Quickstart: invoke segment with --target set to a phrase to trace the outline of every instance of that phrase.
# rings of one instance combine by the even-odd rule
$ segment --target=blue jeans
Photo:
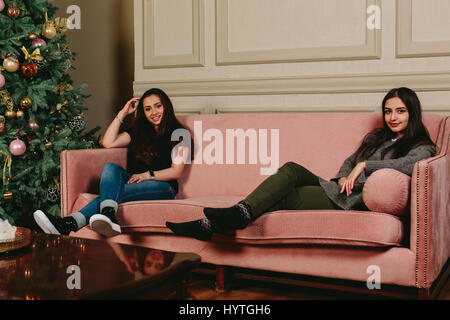
[[[80,227],[88,223],[91,216],[100,213],[104,206],[114,207],[116,211],[120,203],[132,201],[149,200],[167,200],[174,199],[175,193],[172,187],[168,182],[153,180],[146,180],[139,183],[126,184],[132,175],[120,166],[114,163],[106,163],[103,168],[100,183],[100,195],[89,203],[79,211],[84,217],[84,222],[78,213],[73,214],[75,219]]]

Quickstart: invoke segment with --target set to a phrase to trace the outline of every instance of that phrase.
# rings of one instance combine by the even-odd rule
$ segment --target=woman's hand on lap
[[[143,181],[151,179],[150,178],[150,174],[147,172],[139,174],[133,174],[128,181],[127,184],[134,183],[139,183]]]
[[[339,179],[338,184],[342,187],[340,193],[343,193],[345,190],[348,197],[352,192],[352,190],[356,181],[365,169],[366,165],[365,162],[359,162],[353,169],[347,177]]]

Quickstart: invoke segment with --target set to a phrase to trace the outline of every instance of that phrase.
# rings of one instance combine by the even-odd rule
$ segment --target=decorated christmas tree
[[[0,163],[1,167],[0,218],[7,219],[13,223],[25,215],[31,216],[34,210],[41,209],[55,215],[60,213],[59,183],[60,175],[60,152],[69,149],[83,149],[99,147],[98,139],[95,135],[99,127],[89,131],[85,130],[86,116],[82,113],[87,109],[83,104],[83,100],[87,98],[83,93],[87,85],[76,88],[69,75],[75,55],[70,49],[66,34],[68,21],[54,16],[58,9],[47,0],[0,0]]]

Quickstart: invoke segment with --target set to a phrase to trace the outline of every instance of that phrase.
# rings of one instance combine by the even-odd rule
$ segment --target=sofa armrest
[[[61,208],[61,216],[66,216],[71,213],[71,210],[80,193],[98,193],[99,182],[104,164],[108,162],[117,163],[126,169],[127,161],[127,148],[113,148],[111,149],[98,149],[66,150],[61,152],[60,161],[61,165],[60,176]]]
[[[434,157],[417,162],[413,170],[411,192],[411,221],[410,248],[415,254],[415,286],[421,288],[430,288],[433,282],[437,277],[448,259],[450,255],[450,145],[450,118],[446,118],[443,123],[437,145],[439,153]]]

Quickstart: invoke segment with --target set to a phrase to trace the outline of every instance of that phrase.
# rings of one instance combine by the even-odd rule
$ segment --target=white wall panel
[[[204,62],[204,41],[203,37],[204,29],[204,23],[203,0],[143,0],[142,3],[138,3],[142,9],[143,16],[141,20],[143,28],[142,32],[143,36],[143,67],[148,69],[155,68],[183,67],[194,66],[203,66]]]
[[[407,86],[417,91],[423,102],[424,111],[450,115],[450,19],[450,0],[135,0],[135,73],[134,92],[137,97],[150,87],[160,87],[172,97],[176,109],[180,114],[242,112],[339,112],[379,111],[379,105],[385,93],[393,87]],[[380,29],[367,28],[367,20],[374,16],[367,9],[372,6],[379,9]]]
[[[446,56],[450,55],[450,0],[397,0],[397,57],[423,57]]]
[[[366,16],[367,7],[376,4],[380,5],[380,1],[343,0],[339,1],[319,0],[312,2],[308,0],[216,0],[217,12],[217,61],[218,65],[235,64],[289,62],[333,60],[371,59],[380,59],[381,33],[374,29],[367,29]]]

